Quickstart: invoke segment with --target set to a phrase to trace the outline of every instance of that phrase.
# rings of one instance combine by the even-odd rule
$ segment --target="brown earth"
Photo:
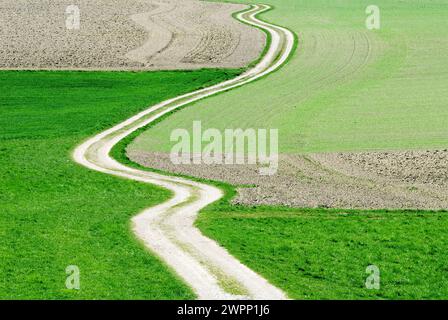
[[[129,149],[128,155],[132,160],[147,167],[209,179],[223,181],[236,185],[246,185],[237,188],[238,194],[232,202],[249,205],[283,205],[295,207],[317,207],[371,209],[427,209],[431,210],[448,209],[448,150],[430,151],[384,152],[338,153],[297,155],[280,155],[278,173],[273,176],[259,176],[257,166],[241,165],[172,165],[168,154],[143,152]]]
[[[213,3],[194,0],[44,0],[37,1],[21,0],[0,0],[0,69],[57,69],[134,70],[193,69],[207,67],[218,67],[239,68],[247,65],[258,57],[264,47],[265,37],[262,32],[236,21],[231,14],[247,7],[243,5]],[[66,8],[70,5],[77,5],[80,10],[80,30],[70,30],[66,28]]]

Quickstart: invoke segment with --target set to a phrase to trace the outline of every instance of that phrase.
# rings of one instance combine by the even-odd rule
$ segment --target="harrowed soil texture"
[[[162,70],[212,68],[224,67],[229,68],[241,68],[258,58],[265,44],[265,34],[259,30],[241,23],[232,17],[232,13],[246,9],[245,5],[204,2],[195,0],[167,0],[163,1],[147,0],[79,0],[75,1],[61,0],[43,1],[11,0],[0,0],[0,69],[47,69],[114,70]],[[73,11],[66,11],[69,5],[76,5],[79,9],[80,24],[79,29],[71,30],[66,28],[66,21],[74,16]]]
[[[366,209],[412,209],[439,210],[448,208],[448,150],[414,151],[339,153],[321,153],[301,155],[280,155],[277,174],[270,176],[261,176],[257,165],[197,165],[193,164],[173,165],[168,153],[153,153],[130,149],[127,154],[133,161],[148,167],[202,178],[227,182],[241,187],[237,187],[238,195],[233,199],[233,203],[249,205],[283,205],[295,207],[316,207]]]

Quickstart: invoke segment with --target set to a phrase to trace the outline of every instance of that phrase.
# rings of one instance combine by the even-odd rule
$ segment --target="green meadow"
[[[253,208],[229,207],[221,205],[207,210],[201,214],[197,224],[206,235],[216,240],[242,262],[284,290],[292,299],[446,299],[448,295],[448,237],[446,231],[448,227],[448,216],[446,212],[396,212],[378,211],[362,212],[356,211],[308,209],[292,209],[265,207]],[[373,265],[379,269],[379,290],[366,286],[366,282],[372,273],[366,272],[366,268]]]
[[[74,163],[71,158],[72,149],[85,139],[127,118],[148,106],[168,98],[233,77],[240,71],[201,70],[192,72],[154,72],[148,73],[106,72],[26,72],[0,71],[0,299],[169,299],[194,298],[192,291],[137,241],[131,230],[130,219],[142,209],[162,202],[170,196],[169,192],[153,186],[125,180],[89,170]],[[65,288],[66,268],[71,264],[80,268],[80,290],[69,290]]]
[[[279,128],[279,147],[281,152],[289,153],[342,151],[437,148],[446,147],[448,139],[448,65],[446,57],[448,50],[448,0],[411,0],[407,1],[389,0],[370,1],[324,0],[266,0],[265,3],[273,5],[275,9],[262,15],[264,19],[289,28],[297,34],[299,39],[298,48],[293,58],[281,70],[261,80],[224,94],[201,101],[173,115],[168,122],[154,126],[139,138],[132,147],[152,151],[170,151],[169,136],[173,128],[185,128],[191,130],[193,120],[201,120],[204,128]],[[367,17],[366,6],[374,4],[380,8],[381,20],[381,30],[367,30],[365,23]],[[242,4],[258,2],[242,0]]]

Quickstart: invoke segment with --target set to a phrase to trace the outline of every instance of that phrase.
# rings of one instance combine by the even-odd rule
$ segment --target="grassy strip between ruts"
[[[190,71],[138,73],[125,72],[50,72],[6,71],[0,72],[0,166],[1,189],[0,196],[0,274],[0,299],[165,299],[194,298],[193,293],[157,259],[150,255],[136,240],[130,229],[130,218],[144,208],[162,202],[170,196],[169,192],[153,186],[126,180],[91,171],[77,165],[70,159],[73,148],[83,140],[162,100],[229,79],[239,74],[242,70],[200,70]],[[71,264],[80,268],[81,290],[69,290],[65,288],[66,268]]]

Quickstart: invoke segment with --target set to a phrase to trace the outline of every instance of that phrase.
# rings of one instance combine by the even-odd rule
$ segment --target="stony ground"
[[[257,204],[280,205],[299,207],[319,207],[377,209],[390,208],[401,209],[448,209],[448,150],[430,151],[384,152],[315,154],[301,155],[280,155],[278,174],[271,176],[259,176],[257,166],[231,165],[173,165],[167,154],[131,150],[127,153],[131,159],[145,166],[204,178],[223,181],[242,186],[238,188],[238,194],[234,201],[236,203],[251,205]]]
[[[246,8],[240,5],[211,3],[193,0],[70,0],[43,0],[39,1],[19,0],[0,0],[0,69],[124,69],[128,70],[191,69],[206,67],[243,67],[258,57],[264,45],[264,34],[233,19],[230,13]],[[80,10],[80,30],[70,30],[66,28],[66,8],[70,5],[77,5]]]

